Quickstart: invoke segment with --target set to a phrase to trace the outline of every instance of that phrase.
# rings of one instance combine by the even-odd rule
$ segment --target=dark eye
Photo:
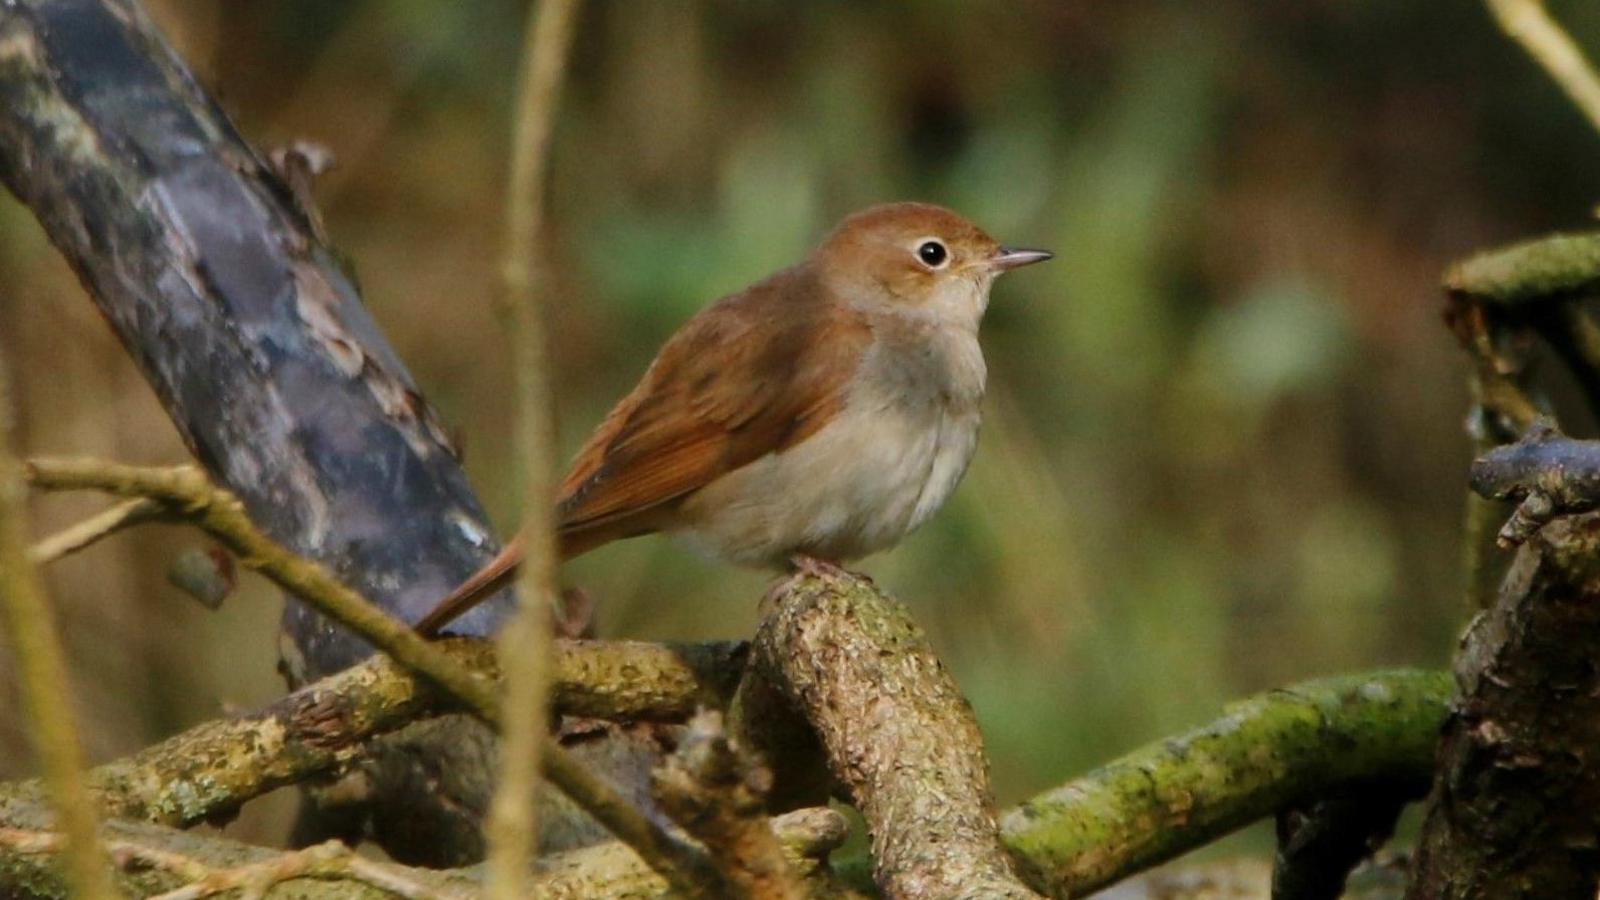
[[[948,257],[946,247],[940,242],[936,240],[926,240],[918,246],[916,252],[919,259],[928,266],[936,268],[944,263]]]

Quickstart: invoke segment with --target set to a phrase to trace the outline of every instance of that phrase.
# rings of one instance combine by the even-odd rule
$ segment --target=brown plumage
[[[633,391],[617,404],[585,443],[559,487],[557,532],[563,560],[614,540],[663,530],[690,532],[714,555],[749,564],[780,564],[796,553],[838,561],[890,544],[930,515],[958,479],[970,455],[984,373],[975,338],[990,283],[999,271],[1049,257],[1040,251],[1008,251],[954,212],[923,204],[890,204],[849,217],[807,260],[717,302],[694,316],[667,342]],[[494,560],[448,596],[416,626],[430,634],[505,584],[521,558],[520,542],[513,540]]]

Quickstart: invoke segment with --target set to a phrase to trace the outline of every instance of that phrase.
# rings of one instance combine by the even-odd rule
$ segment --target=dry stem
[[[543,311],[536,290],[546,280],[540,270],[544,186],[549,166],[549,140],[576,18],[577,0],[544,0],[529,12],[519,78],[507,203],[506,245],[502,271],[504,299],[511,328],[518,403],[517,457],[524,491],[522,541],[524,557],[519,583],[520,605],[500,634],[501,659],[505,669],[507,710],[502,722],[499,783],[489,809],[485,832],[489,851],[487,893],[492,900],[518,900],[528,893],[527,882],[536,847],[537,792],[540,753],[548,727],[545,698],[556,561],[552,511],[554,507],[554,441]],[[663,871],[675,881],[676,868]]]
[[[83,760],[73,713],[67,669],[42,584],[27,551],[26,488],[10,449],[11,427],[8,391],[0,358],[0,611],[15,658],[30,736],[63,832],[67,835],[66,857],[74,892],[85,900],[108,900],[115,896],[103,850],[99,844],[96,814],[82,774]]]

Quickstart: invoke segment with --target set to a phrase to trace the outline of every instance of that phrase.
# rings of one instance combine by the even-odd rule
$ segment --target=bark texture
[[[1550,898],[1594,898],[1600,879],[1600,667],[1600,517],[1591,514],[1550,523],[1520,550],[1494,607],[1473,621],[1455,663],[1458,695],[1446,724],[1428,815],[1414,864],[1411,900]]]
[[[444,432],[360,300],[356,284],[286,187],[236,131],[132,0],[20,0],[0,5],[0,178],[35,214],[142,369],[200,463],[242,500],[253,520],[276,540],[318,561],[391,613],[410,622],[497,550]],[[430,841],[388,840],[387,848],[401,858],[438,863],[460,862],[477,853],[476,820],[485,803],[493,740],[486,729],[462,718],[433,739],[413,742],[372,775],[394,805],[371,819],[380,837],[393,822],[436,821]],[[285,611],[285,661],[297,680],[309,680],[355,663],[370,651],[364,643],[292,600]],[[471,766],[451,782],[460,793],[447,797],[411,791],[447,756]],[[503,596],[483,605],[455,625],[461,633],[487,635],[510,608]]]
[[[967,702],[904,607],[883,595],[869,582],[852,576],[799,576],[770,596],[774,607],[764,617],[752,646],[752,665],[813,723],[834,773],[866,819],[871,836],[877,883],[890,898],[1022,898],[1038,896],[1018,880],[1000,843],[981,734]]]

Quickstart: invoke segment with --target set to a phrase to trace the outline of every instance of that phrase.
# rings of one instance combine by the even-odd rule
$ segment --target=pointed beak
[[[1002,247],[991,259],[991,265],[1000,271],[1004,271],[1052,259],[1054,254],[1044,250],[1007,247]]]

